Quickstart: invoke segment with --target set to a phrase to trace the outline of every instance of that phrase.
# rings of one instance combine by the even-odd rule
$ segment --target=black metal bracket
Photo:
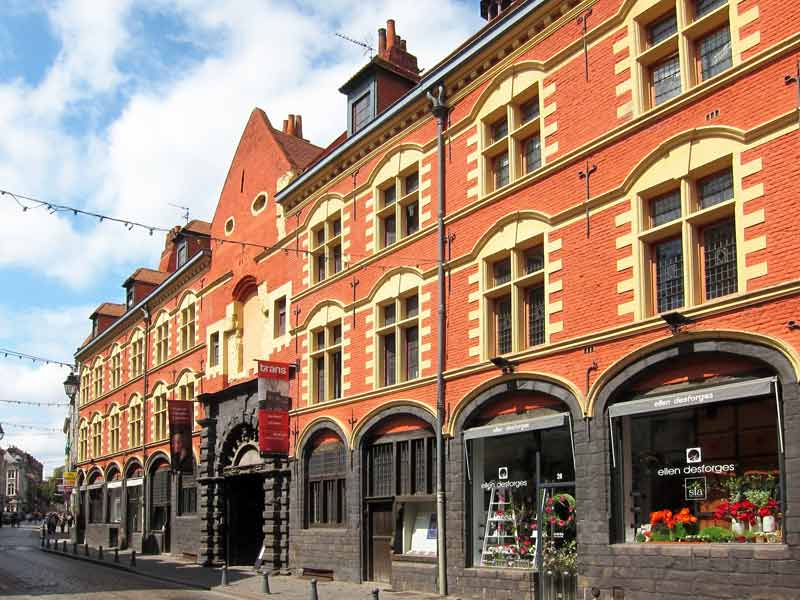
[[[584,201],[586,226],[586,237],[589,238],[590,234],[590,219],[589,210],[590,188],[590,181],[591,175],[595,173],[598,167],[594,164],[590,165],[588,159],[586,162],[585,169],[579,172],[579,178],[585,180],[585,197]]]
[[[797,97],[796,104],[798,111],[798,122],[800,125],[800,59],[798,59],[796,63],[796,68],[795,75],[785,75],[784,78],[785,85],[790,85],[795,84],[797,88]]]
[[[299,315],[301,312],[301,308],[298,306],[294,306],[293,313],[295,317],[294,337],[295,345],[295,351],[296,355],[299,351],[297,332]]]
[[[353,330],[355,330],[357,326],[356,323],[356,289],[360,282],[356,277],[353,277],[349,285],[352,290],[352,316]]]
[[[588,60],[588,46],[587,39],[588,17],[592,15],[592,10],[590,7],[585,13],[577,17],[576,22],[582,27],[583,48],[585,67],[585,80],[589,81]]]

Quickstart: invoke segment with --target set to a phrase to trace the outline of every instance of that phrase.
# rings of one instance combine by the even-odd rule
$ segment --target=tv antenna
[[[182,209],[182,215],[188,225],[189,219],[189,207],[181,206],[176,204],[170,203],[168,203],[168,205],[178,209]]]
[[[376,50],[365,40],[361,41],[357,40],[340,33],[336,32],[334,34],[338,37],[347,41],[364,49],[364,55],[368,54],[371,59]]]

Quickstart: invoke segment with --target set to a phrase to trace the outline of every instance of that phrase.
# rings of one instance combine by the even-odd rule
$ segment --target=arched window
[[[129,428],[129,438],[128,445],[130,449],[143,444],[143,440],[142,436],[143,432],[143,416],[142,403],[141,399],[138,395],[134,395],[129,402],[128,414]]]
[[[186,352],[196,344],[196,303],[194,294],[189,293],[185,296],[181,304],[180,313],[180,352]]]
[[[118,452],[120,448],[120,413],[119,408],[115,403],[109,412],[109,452],[112,453]]]
[[[311,274],[310,284],[318,283],[334,275],[343,269],[342,240],[342,201],[338,198],[330,198],[325,200],[314,210],[309,219],[308,241],[309,255],[309,267]]]
[[[130,378],[132,379],[140,376],[143,374],[144,366],[144,334],[142,330],[137,328],[132,335],[130,343]]]
[[[162,382],[155,386],[152,397],[153,407],[153,440],[156,441],[168,438],[167,402],[167,388]]]
[[[99,398],[103,395],[104,387],[103,389],[104,371],[104,363],[102,357],[98,357],[94,363],[92,376],[93,380],[93,397],[95,400]]]
[[[307,455],[305,469],[306,475],[306,523],[308,527],[321,527],[340,526],[346,522],[346,447],[339,437],[333,432],[319,433]]]
[[[169,316],[167,311],[162,311],[156,320],[154,328],[154,366],[159,365],[166,361],[169,355]]]
[[[92,421],[91,431],[92,443],[92,457],[95,458],[102,456],[102,429],[103,423],[101,415],[96,413]]]
[[[79,427],[79,438],[78,455],[81,462],[88,460],[88,440],[89,424],[85,419],[81,419]]]
[[[85,405],[91,400],[91,369],[87,366],[83,366],[81,374],[80,399],[80,405]]]
[[[119,387],[122,383],[122,354],[119,345],[116,343],[112,349],[111,355],[110,378],[110,389],[113,390]]]
[[[319,308],[309,321],[307,329],[309,353],[308,353],[310,402],[317,403],[341,398],[343,388],[343,333],[342,324],[343,310],[337,305],[330,304]]]

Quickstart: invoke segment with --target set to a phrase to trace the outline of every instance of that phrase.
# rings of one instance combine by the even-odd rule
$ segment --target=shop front
[[[579,542],[589,550],[581,555],[580,585],[607,598],[650,598],[661,592],[676,598],[796,598],[800,586],[798,553],[797,500],[798,455],[800,440],[795,369],[785,353],[764,341],[696,338],[633,356],[599,386],[589,438],[578,452],[596,465],[594,474],[577,481],[582,492],[598,500],[578,507],[581,515],[596,526],[579,531]],[[595,477],[603,469],[606,480]]]
[[[125,538],[123,543],[126,547],[140,551],[142,547],[142,530],[144,503],[144,498],[143,494],[144,486],[143,470],[141,465],[136,459],[132,459],[126,467],[123,491],[124,491],[124,519],[123,529]]]

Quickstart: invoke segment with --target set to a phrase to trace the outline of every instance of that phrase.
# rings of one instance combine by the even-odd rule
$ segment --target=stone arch
[[[340,194],[330,193],[317,200],[311,209],[310,209],[303,225],[304,229],[309,230],[326,221],[327,218],[338,211],[341,211],[344,206],[344,199]]]
[[[526,62],[515,63],[500,71],[483,91],[473,106],[469,116],[470,120],[484,117],[505,106],[524,94],[530,87],[542,81],[544,76],[545,66],[541,61],[524,61]]]
[[[231,294],[233,300],[239,302],[243,302],[251,296],[258,293],[258,284],[256,279],[251,274],[243,277],[237,282],[232,291]]]
[[[489,256],[503,250],[509,250],[535,237],[543,234],[550,229],[551,221],[549,216],[538,211],[518,211],[503,217],[494,224],[478,239],[470,253],[472,258]]]
[[[192,289],[186,289],[181,295],[178,302],[178,311],[183,310],[189,303],[197,302],[197,296],[196,292]]]
[[[323,301],[312,308],[309,312],[304,322],[297,328],[300,330],[308,330],[320,327],[326,325],[336,319],[340,319],[344,317],[344,306],[340,301],[328,299]]]
[[[395,268],[383,274],[374,284],[367,297],[369,302],[381,302],[390,298],[394,298],[398,297],[407,291],[421,287],[423,283],[423,277],[419,270],[411,267],[404,266]]]
[[[217,469],[220,474],[225,467],[233,466],[244,448],[251,445],[258,449],[258,438],[257,417],[253,416],[252,419],[231,422],[221,436],[217,451]]]
[[[798,384],[798,357],[787,347],[777,340],[765,336],[741,332],[723,331],[707,331],[703,332],[682,334],[680,339],[668,338],[642,347],[612,365],[595,383],[589,397],[588,413],[596,418],[602,416],[611,398],[626,384],[649,367],[687,353],[703,354],[716,353],[731,354],[761,362],[774,370],[783,386]]]
[[[85,469],[80,468],[77,470],[76,481],[76,487],[79,488],[83,485],[86,479],[86,474],[84,470]]]
[[[568,382],[551,375],[532,373],[520,373],[509,376],[502,376],[485,383],[479,386],[468,394],[464,398],[454,409],[449,422],[449,435],[454,436],[461,432],[469,418],[475,414],[480,408],[490,403],[500,395],[510,392],[535,392],[549,396],[561,401],[567,408],[573,419],[577,420],[583,418],[583,410],[579,399],[581,394]]]
[[[427,405],[409,400],[401,400],[388,403],[377,408],[366,415],[361,419],[353,431],[351,438],[351,449],[360,448],[365,438],[374,427],[389,417],[402,415],[417,417],[436,431],[436,416]]]
[[[125,462],[123,474],[125,479],[128,479],[134,468],[137,467],[144,473],[144,469],[141,460],[137,457],[134,456],[127,459],[127,461]]]
[[[115,461],[111,461],[111,462],[107,464],[105,470],[104,477],[106,481],[112,481],[111,476],[115,474],[115,473],[122,477],[122,472],[119,463]]]
[[[380,184],[402,172],[410,167],[415,163],[419,164],[423,157],[423,149],[420,145],[411,143],[406,143],[394,148],[382,157],[371,171],[367,180],[367,185]]]
[[[345,428],[334,417],[320,417],[305,426],[303,430],[298,437],[298,441],[295,446],[295,456],[299,458],[304,455],[307,446],[317,433],[326,430],[332,431],[338,435],[346,447],[350,448],[350,440],[345,432]]]
[[[87,484],[101,483],[105,481],[103,470],[99,466],[95,465],[89,470],[86,478]],[[100,481],[97,481],[99,477]]]
[[[150,474],[154,466],[158,464],[161,461],[165,461],[168,465],[170,461],[169,456],[163,451],[159,450],[152,455],[147,459],[145,471],[146,474]]]

